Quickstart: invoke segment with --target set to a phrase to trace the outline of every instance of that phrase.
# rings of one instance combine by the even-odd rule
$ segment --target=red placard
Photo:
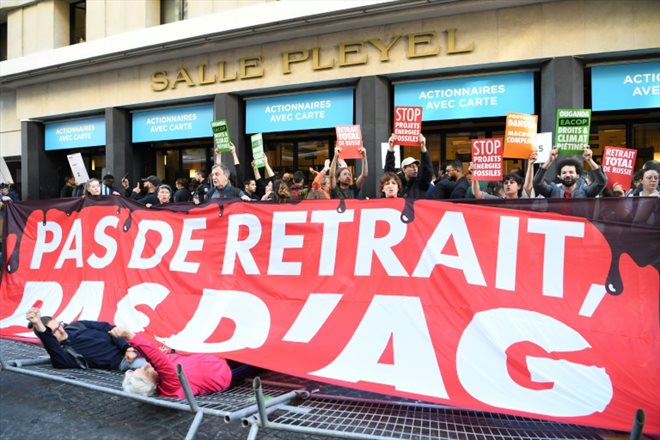
[[[471,166],[473,178],[482,181],[500,181],[503,177],[503,140],[500,138],[489,138],[485,139],[471,139],[472,153],[472,164]]]
[[[394,111],[394,123],[393,132],[396,137],[396,144],[403,146],[420,146],[419,137],[421,133],[423,111],[423,107],[419,106],[395,106]]]
[[[417,200],[412,211],[404,199],[344,200],[340,211],[336,200],[303,201],[297,204],[254,204],[218,199],[199,206],[176,204],[153,210],[121,197],[107,197],[7,203],[6,234],[0,290],[0,336],[37,340],[26,327],[25,310],[41,300],[42,313],[69,322],[79,319],[103,320],[144,332],[181,352],[218,353],[231,359],[294,375],[370,391],[457,406],[628,431],[637,407],[646,410],[645,433],[660,434],[660,359],[658,225],[633,221],[649,198],[546,199],[541,209],[553,209],[560,213],[536,211],[541,205],[522,204],[528,212],[503,203],[502,207]],[[629,208],[637,215],[612,218]],[[591,224],[602,215],[607,224]],[[589,213],[586,219],[569,213]]]
[[[518,113],[507,113],[504,143],[504,157],[511,158],[528,159],[534,151],[536,140],[538,115],[534,115]]]
[[[617,183],[623,186],[625,190],[630,189],[632,181],[637,153],[637,149],[631,149],[609,146],[605,146],[604,151],[602,165],[603,170],[608,178],[607,187],[611,188]]]
[[[344,125],[340,126],[336,126],[336,146],[341,147],[342,148],[339,158],[344,159],[361,158],[363,157],[359,150],[362,146],[362,139],[360,127],[359,125]]]

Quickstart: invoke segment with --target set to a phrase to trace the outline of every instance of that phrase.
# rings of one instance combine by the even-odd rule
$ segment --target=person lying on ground
[[[122,386],[125,391],[146,396],[155,395],[179,398],[184,398],[185,394],[177,375],[176,366],[181,365],[193,394],[198,395],[213,393],[225,390],[230,386],[232,378],[232,372],[226,360],[212,354],[194,354],[184,355],[176,353],[165,354],[155,344],[140,333],[136,333],[121,327],[116,327],[108,332],[113,337],[127,339],[132,347],[139,349],[145,356],[147,363],[139,369],[126,371]]]

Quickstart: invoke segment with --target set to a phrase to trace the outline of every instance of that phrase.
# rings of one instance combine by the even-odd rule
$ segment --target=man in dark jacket
[[[114,338],[108,333],[114,326],[106,322],[94,321],[76,321],[67,325],[51,317],[46,316],[42,317],[39,308],[33,307],[26,312],[26,317],[31,324],[35,334],[40,340],[50,357],[51,363],[55,368],[94,368],[112,370],[118,370],[126,350],[130,346],[124,338]]]
[[[402,160],[400,171],[397,173],[402,183],[401,193],[403,197],[418,199],[423,199],[426,195],[433,177],[433,168],[431,159],[426,146],[426,141],[424,136],[420,134],[421,164],[419,160],[409,157]],[[396,135],[392,134],[389,140],[389,147],[386,156],[384,172],[396,172],[394,150],[396,139]]]

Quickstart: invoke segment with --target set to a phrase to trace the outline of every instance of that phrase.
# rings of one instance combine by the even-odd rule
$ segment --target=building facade
[[[590,143],[598,159],[606,146],[637,148],[637,165],[660,156],[660,0],[517,0],[285,1],[155,0],[19,1],[2,2],[0,17],[5,38],[0,65],[0,151],[24,199],[56,198],[65,176],[71,173],[67,156],[80,152],[89,174],[98,178],[107,173],[132,180],[153,174],[168,182],[192,175],[197,168],[209,170],[213,162],[213,137],[210,121],[224,118],[242,163],[248,168],[252,158],[250,136],[261,132],[269,162],[277,172],[320,169],[333,152],[336,125],[360,124],[370,170],[365,195],[375,197],[384,159],[383,146],[391,132],[395,105],[416,105],[424,107],[423,129],[435,168],[448,159],[470,160],[470,139],[503,136],[507,112],[538,114],[540,132],[553,132],[557,108],[589,108],[593,110]],[[506,169],[525,167],[522,161],[506,160]],[[401,156],[418,155],[414,147],[403,147]]]

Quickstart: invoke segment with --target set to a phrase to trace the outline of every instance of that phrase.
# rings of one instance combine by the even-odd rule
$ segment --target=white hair
[[[157,387],[156,383],[142,376],[135,376],[133,370],[127,370],[122,385],[123,390],[130,393],[133,393],[145,396],[150,396],[154,395]]]

